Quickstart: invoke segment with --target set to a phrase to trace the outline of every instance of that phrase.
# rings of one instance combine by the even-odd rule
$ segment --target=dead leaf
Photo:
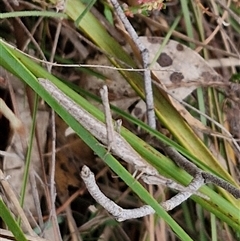
[[[186,46],[181,44],[178,42],[170,39],[163,49],[156,63],[154,63],[152,67],[154,75],[157,76],[160,82],[159,84],[163,84],[171,95],[179,101],[174,100],[170,95],[169,97],[171,101],[174,106],[188,123],[196,129],[200,130],[209,131],[202,123],[191,115],[185,108],[185,107],[178,102],[183,100],[189,95],[197,88],[200,86],[207,86],[210,84],[223,82],[222,77],[197,53],[193,50]],[[156,37],[140,37],[140,39],[143,43],[146,48],[148,48],[150,57],[150,63],[154,60],[155,56],[159,49],[164,38]]]
[[[201,85],[207,85],[214,82],[222,82],[223,80],[221,76],[212,68],[210,66],[200,55],[193,50],[186,46],[178,42],[173,40],[169,40],[157,60],[152,66],[153,72],[159,79],[168,89],[171,94],[178,99],[182,100],[192,93],[195,89]],[[163,38],[157,37],[140,37],[140,39],[143,43],[145,47],[149,50],[150,58],[150,62],[152,62],[161,45]]]

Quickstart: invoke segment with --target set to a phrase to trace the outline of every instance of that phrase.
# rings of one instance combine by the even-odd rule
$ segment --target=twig
[[[51,206],[50,215],[53,225],[54,236],[55,240],[62,240],[58,224],[56,212],[55,203],[56,197],[55,178],[56,150],[56,138],[55,119],[55,113],[53,109],[51,112],[51,117],[52,135],[52,153],[50,167],[50,173],[49,171],[50,179],[50,192]]]
[[[234,186],[228,182],[214,175],[201,170],[196,165],[189,161],[176,150],[173,148],[162,143],[161,144],[163,147],[163,149],[170,158],[175,161],[178,166],[182,168],[186,171],[191,175],[195,177],[200,174],[201,174],[205,181],[205,183],[212,183],[216,185],[221,187],[226,190],[230,193],[236,198],[240,198],[240,189],[238,189]]]
[[[143,64],[144,74],[144,81],[146,100],[147,112],[148,122],[149,126],[153,128],[154,130],[156,127],[156,122],[154,108],[153,93],[152,88],[151,77],[151,73],[149,69],[148,70],[149,64],[149,53],[148,51],[140,40],[136,32],[127,18],[120,6],[117,0],[111,0],[111,2],[116,12],[116,13],[124,25],[127,31],[131,37],[139,51],[141,55]]]

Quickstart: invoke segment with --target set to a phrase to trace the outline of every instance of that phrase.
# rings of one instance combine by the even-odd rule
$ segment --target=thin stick
[[[240,189],[238,189],[234,186],[228,182],[210,173],[203,171],[196,166],[196,165],[189,161],[176,150],[173,148],[162,143],[160,144],[162,145],[164,150],[169,157],[176,162],[177,165],[182,168],[186,171],[191,175],[195,177],[200,174],[201,174],[205,181],[205,183],[212,183],[216,185],[221,187],[226,190],[230,193],[236,198],[240,198]]]
[[[154,108],[153,93],[152,89],[151,74],[150,70],[148,69],[149,65],[149,51],[148,51],[140,40],[136,32],[127,18],[120,6],[117,0],[111,0],[111,2],[116,12],[116,13],[124,25],[127,31],[131,37],[139,51],[142,57],[143,66],[144,72],[144,81],[146,100],[147,111],[148,123],[151,128],[156,129],[156,122]]]
[[[52,135],[52,153],[50,167],[50,174],[49,172],[50,178],[50,191],[51,205],[50,216],[53,224],[54,230],[54,236],[55,240],[62,240],[60,233],[60,232],[57,219],[55,204],[56,197],[55,178],[56,150],[56,138],[55,119],[55,113],[53,109],[51,112],[51,117]]]

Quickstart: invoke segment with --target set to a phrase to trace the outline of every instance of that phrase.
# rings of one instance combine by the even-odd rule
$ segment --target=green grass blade
[[[8,227],[11,232],[12,232],[14,236],[17,241],[27,241],[27,240],[24,234],[19,226],[16,221],[15,221],[8,208],[3,201],[1,197],[0,198],[0,216]]]
[[[174,22],[170,28],[161,45],[156,54],[149,67],[151,69],[153,66],[157,61],[157,60],[159,57],[162,51],[166,45],[170,38],[172,34],[172,33],[175,29],[179,22],[181,18],[181,16],[178,16],[174,21]]]
[[[51,11],[16,11],[12,12],[0,13],[0,19],[12,18],[21,17],[44,17],[61,18],[68,18],[66,14],[62,13],[59,13]]]
[[[38,101],[39,99],[37,95],[35,95],[34,106],[32,122],[30,133],[30,136],[28,146],[25,163],[24,174],[23,179],[23,183],[20,195],[20,204],[23,208],[25,196],[26,192],[27,184],[29,177],[29,170],[31,161],[31,157],[33,145],[33,143],[35,135],[36,120],[37,114]]]
[[[79,26],[79,24],[82,19],[86,14],[89,10],[90,12],[90,10],[94,4],[95,4],[96,0],[93,0],[85,2],[87,3],[87,4],[86,8],[84,10],[79,16],[76,20],[75,22],[76,26]]]

